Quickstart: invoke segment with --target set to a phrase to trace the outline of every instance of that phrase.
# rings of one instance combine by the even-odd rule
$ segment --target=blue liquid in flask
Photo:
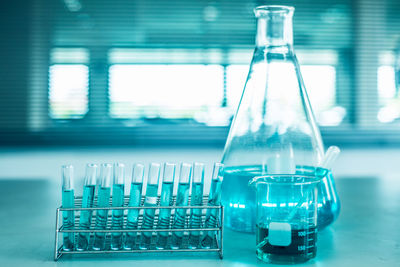
[[[227,227],[236,231],[251,232],[255,232],[255,212],[256,208],[255,201],[255,193],[248,185],[249,180],[262,174],[262,170],[261,166],[244,166],[240,167],[224,167],[224,179],[222,183],[222,202],[225,208],[225,222]]]
[[[222,186],[222,202],[225,208],[225,222],[227,227],[233,230],[243,232],[255,232],[256,221],[255,223],[256,216],[255,212],[256,208],[255,199],[255,194],[253,190],[247,186],[249,180],[257,176],[266,175],[266,167],[258,166],[242,166],[238,167],[224,167],[224,178]],[[313,175],[323,175],[319,188],[318,197],[318,229],[321,230],[336,220],[340,212],[340,202],[336,190],[333,176],[330,170],[308,166],[296,166],[296,174]]]

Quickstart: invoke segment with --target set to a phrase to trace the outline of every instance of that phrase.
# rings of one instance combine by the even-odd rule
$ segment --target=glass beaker
[[[262,176],[253,178],[248,184],[256,188],[256,203],[257,207],[256,226],[256,254],[259,259],[266,262],[286,264],[304,262],[316,256],[317,224],[317,206],[318,184],[321,179],[315,176],[293,175],[281,175],[277,176]]]
[[[225,225],[234,230],[249,232],[255,232],[255,195],[247,186],[248,181],[255,176],[278,174],[308,174],[315,175],[324,155],[324,149],[321,137],[311,107],[293,48],[292,20],[294,8],[285,6],[261,6],[254,9],[257,20],[256,46],[245,86],[238,109],[231,126],[221,162],[225,165],[222,189],[222,202],[225,207]],[[321,192],[319,201],[321,209],[326,212],[319,217],[326,222],[320,226],[329,225],[338,216],[340,206],[331,173],[324,181],[324,187],[329,189]]]

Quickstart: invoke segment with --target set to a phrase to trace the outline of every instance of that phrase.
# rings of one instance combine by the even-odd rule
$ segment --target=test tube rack
[[[62,255],[79,254],[93,254],[97,255],[106,254],[146,253],[164,253],[187,252],[191,253],[200,252],[217,252],[221,260],[223,257],[223,221],[224,211],[222,205],[214,206],[208,205],[208,196],[203,197],[203,205],[199,206],[175,206],[175,195],[173,198],[173,206],[160,206],[160,196],[158,197],[157,206],[143,206],[145,198],[143,195],[140,206],[128,206],[129,196],[125,196],[123,207],[111,207],[112,196],[110,200],[110,207],[96,207],[97,197],[95,197],[93,208],[80,208],[82,203],[82,197],[76,195],[74,203],[74,208],[64,208],[61,206],[56,209],[56,218],[54,260],[57,261]],[[171,209],[171,227],[176,209],[186,209],[186,216],[184,228],[177,229],[173,228],[165,229],[158,229],[155,227],[152,229],[140,229],[143,222],[143,214],[146,209],[156,209],[156,213],[154,221],[154,226],[156,226],[158,221],[158,213],[160,209]],[[140,209],[137,229],[111,229],[111,214],[112,210],[124,210],[124,225],[126,225],[127,215],[129,209]],[[70,233],[74,233],[76,245],[78,233],[90,233],[90,241],[88,250],[83,251],[71,250],[67,251],[63,249],[63,233]],[[133,232],[137,233],[136,246],[133,250],[111,250],[110,243],[112,233],[126,233]],[[182,246],[178,249],[170,249],[168,240],[166,249],[156,249],[155,244],[157,236],[157,232],[168,232],[169,240],[174,231],[183,232]],[[189,232],[196,231],[200,232],[200,238],[205,231],[211,231],[215,232],[213,245],[209,248],[198,247],[194,249],[188,247]],[[96,232],[101,232],[106,234],[106,250],[91,250],[91,243]],[[96,217],[95,215],[97,210],[109,210],[106,230],[95,229]],[[93,218],[89,229],[79,229],[79,225],[80,211],[89,210],[93,212]],[[190,211],[193,209],[202,209],[202,219],[200,228],[191,228],[189,223],[190,217]],[[217,214],[216,227],[210,228],[205,228],[205,213],[211,209],[217,209]],[[150,249],[139,249],[138,244],[140,240],[140,234],[144,232],[152,232],[152,239]],[[75,223],[73,228],[64,229],[62,214],[65,211],[74,211],[75,217]]]

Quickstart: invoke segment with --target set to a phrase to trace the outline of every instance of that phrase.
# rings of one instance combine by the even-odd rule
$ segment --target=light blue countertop
[[[221,157],[222,148],[214,149],[189,148],[185,149],[140,149],[128,148],[124,149],[106,148],[85,149],[73,148],[64,149],[52,148],[0,149],[0,267],[28,266],[151,266],[176,267],[199,266],[231,266],[235,267],[246,266],[267,265],[257,260],[255,253],[255,235],[237,233],[225,229],[224,242],[224,260],[219,260],[217,253],[179,254],[149,254],[95,257],[89,256],[62,257],[58,262],[54,262],[55,208],[60,205],[60,164],[74,164],[76,168],[76,175],[80,177],[84,174],[84,165],[89,162],[97,163],[115,161],[126,163],[130,169],[133,162],[147,163],[151,161],[162,162],[199,161],[207,163],[209,173],[209,166]],[[344,150],[335,166],[336,184],[342,204],[342,210],[338,220],[331,226],[319,233],[317,258],[299,266],[400,266],[400,166],[398,162],[400,150]]]
[[[217,253],[185,254],[164,254],[160,255],[152,254],[126,255],[119,256],[111,255],[98,257],[78,255],[73,257],[65,255],[57,262],[53,262],[54,246],[55,210],[59,197],[58,185],[46,180],[33,179],[25,180],[10,180],[2,179],[0,183],[0,266],[129,266],[149,266],[153,267],[157,265],[176,267],[185,266],[254,266],[263,264],[255,258],[255,239],[253,235],[234,232],[226,230],[224,237],[224,260],[219,260]],[[337,181],[337,186],[342,202],[342,211],[338,220],[331,226],[319,233],[317,258],[300,266],[399,266],[400,258],[400,183],[396,181],[389,181],[372,178],[359,179],[355,178],[351,179],[342,178]]]

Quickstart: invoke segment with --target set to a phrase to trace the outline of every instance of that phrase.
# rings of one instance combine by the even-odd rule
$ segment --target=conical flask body
[[[315,120],[292,45],[292,22],[293,8],[280,6],[264,6],[256,9],[257,23],[257,29],[256,46],[244,90],[235,116],[232,123],[225,147],[222,161],[226,166],[224,174],[222,197],[226,212],[226,226],[235,230],[249,232],[255,232],[255,215],[256,205],[254,191],[247,186],[249,180],[255,176],[277,174],[299,174],[316,175],[323,156],[324,150],[319,130],[316,124]],[[332,176],[330,182],[325,182],[325,191],[329,191],[330,198],[337,197]],[[325,226],[333,221],[332,208],[329,208],[329,219]]]

